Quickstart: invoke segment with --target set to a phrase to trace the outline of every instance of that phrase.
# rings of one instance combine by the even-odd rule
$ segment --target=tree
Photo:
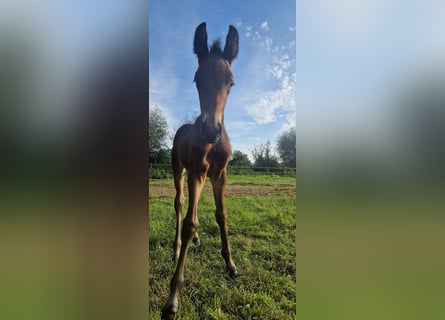
[[[165,151],[167,148],[167,139],[169,134],[167,121],[159,108],[155,107],[153,110],[149,110],[149,158],[150,162],[155,163],[160,163],[160,158],[165,159]]]
[[[180,121],[178,126],[174,127],[173,130],[173,131],[170,136],[171,140],[173,140],[177,130],[184,125],[190,124],[194,124],[199,115],[200,114],[195,111],[191,112],[190,114],[190,112],[186,113]]]
[[[278,137],[277,142],[277,149],[282,165],[289,167],[296,168],[296,128],[294,127],[284,132]]]
[[[229,166],[238,167],[250,167],[252,164],[248,157],[248,155],[240,151],[236,150],[237,151],[234,151],[230,161],[229,162]]]
[[[279,165],[277,157],[273,154],[272,153],[272,149],[271,144],[269,140],[267,140],[266,144],[261,144],[256,146],[255,145],[253,150],[252,151],[252,155],[254,159],[254,166],[257,167],[276,167]]]
[[[182,125],[187,124],[194,124],[196,120],[199,115],[200,114],[196,112],[198,111],[193,111],[195,112],[185,114],[182,120],[181,121]]]

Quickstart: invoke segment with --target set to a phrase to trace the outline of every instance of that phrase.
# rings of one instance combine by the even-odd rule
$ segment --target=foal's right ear
[[[200,62],[208,55],[209,51],[207,41],[206,22],[202,22],[196,29],[194,39],[194,52],[197,56],[198,58],[198,62]]]

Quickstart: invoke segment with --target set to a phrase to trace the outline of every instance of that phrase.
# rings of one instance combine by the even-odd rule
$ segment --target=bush
[[[173,176],[171,170],[169,166],[149,166],[149,179],[169,179],[173,178]]]

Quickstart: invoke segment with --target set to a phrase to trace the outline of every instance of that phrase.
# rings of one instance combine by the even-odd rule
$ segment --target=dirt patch
[[[281,195],[296,195],[296,188],[295,184],[285,183],[270,183],[264,184],[240,182],[238,183],[229,183],[226,188],[226,197],[235,196],[255,196],[262,195],[260,196]],[[168,182],[168,181],[163,180],[156,181],[150,181],[149,188],[149,198],[174,198],[175,192],[173,181]],[[203,194],[210,196],[212,196],[211,184],[208,182],[204,185]],[[185,189],[185,195],[188,196],[188,189],[186,184]]]
[[[278,184],[269,184],[265,185],[253,184],[245,185],[247,184],[229,184],[226,189],[226,196],[239,196],[250,195],[254,196],[259,195],[267,196],[272,195],[295,195],[296,191],[295,185],[282,184],[276,183]]]

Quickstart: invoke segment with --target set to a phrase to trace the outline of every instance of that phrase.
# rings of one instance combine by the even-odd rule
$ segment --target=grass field
[[[199,232],[201,240],[201,246],[191,246],[185,269],[185,284],[181,293],[180,308],[176,319],[294,319],[296,308],[296,253],[295,178],[264,176],[230,176],[226,194],[226,203],[228,211],[229,239],[234,260],[241,274],[237,280],[229,279],[226,274],[224,261],[220,255],[221,247],[218,227],[214,217],[214,204],[209,181],[203,191],[198,210],[200,225]],[[175,265],[171,260],[175,221],[173,205],[174,191],[172,180],[151,180],[149,190],[150,234],[149,319],[159,319],[160,311],[168,296],[169,284]]]
[[[227,197],[229,220],[229,233],[235,261],[243,275],[237,280],[230,280],[225,276],[218,231],[213,215],[214,208],[209,183],[205,188],[199,211],[202,244],[199,248],[192,245],[185,273],[186,283],[181,295],[179,319],[392,319],[445,319],[445,311],[443,307],[445,282],[444,228],[445,222],[443,194],[442,190],[422,192],[421,188],[409,189],[383,188],[369,192],[309,189],[305,185],[299,188],[297,202],[295,195],[295,180],[291,178],[256,176],[230,176]],[[173,189],[171,180],[155,180],[150,182],[150,319],[159,319],[159,311],[168,295],[169,282],[175,266],[170,259],[174,232]]]

